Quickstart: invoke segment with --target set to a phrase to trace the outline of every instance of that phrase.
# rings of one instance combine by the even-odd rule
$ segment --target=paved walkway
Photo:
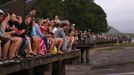
[[[82,65],[78,64],[80,65],[76,64],[78,65],[68,65],[66,68],[66,75],[134,75],[134,64],[128,64],[126,65],[127,64],[121,65],[107,66],[106,67],[92,68],[88,65]]]
[[[66,73],[67,71],[66,75],[134,75],[134,47],[127,47],[123,48],[118,48],[114,50],[108,50],[110,51],[104,50],[91,50],[90,53],[91,65],[78,64],[74,65],[68,65],[66,68]]]
[[[134,47],[124,47],[126,48],[120,47],[122,48],[118,48],[116,49],[115,47],[115,50],[91,50],[90,53],[90,57],[89,57],[91,61],[93,67],[94,66],[104,66],[108,65],[119,64],[131,62],[134,62]]]

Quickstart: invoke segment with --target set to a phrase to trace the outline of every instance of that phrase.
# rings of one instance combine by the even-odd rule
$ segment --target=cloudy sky
[[[127,32],[127,33],[129,32],[134,33],[134,0],[95,0],[95,2],[103,8],[107,15],[108,24],[111,26],[115,27],[117,29],[122,32]]]

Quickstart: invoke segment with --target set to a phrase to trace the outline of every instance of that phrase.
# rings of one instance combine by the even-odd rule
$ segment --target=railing
[[[11,1],[10,1],[2,5],[0,5],[0,8],[4,10],[5,11],[9,11],[14,12],[18,15],[23,16],[25,16],[25,8],[26,10],[25,6],[26,8],[25,4],[26,6],[25,0],[13,0]]]
[[[0,4],[2,5],[8,2],[12,1],[14,0],[0,0]]]
[[[0,8],[4,10],[5,11],[10,11],[16,13],[16,14],[24,17],[24,15],[25,17],[27,13],[31,7],[33,7],[38,0],[6,0],[4,1],[0,0]]]

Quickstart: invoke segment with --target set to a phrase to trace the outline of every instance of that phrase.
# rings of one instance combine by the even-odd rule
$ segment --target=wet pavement
[[[66,75],[134,75],[134,64],[129,64],[115,65],[102,67],[92,68],[88,65],[84,65],[80,64],[82,65],[78,64],[80,65],[76,64],[78,65],[68,65],[66,68]]]
[[[90,51],[90,55],[89,57],[91,61],[89,65],[83,64],[79,64],[67,65],[66,68],[66,75],[134,75],[134,47],[122,47],[124,48],[119,48],[112,50],[92,50]]]

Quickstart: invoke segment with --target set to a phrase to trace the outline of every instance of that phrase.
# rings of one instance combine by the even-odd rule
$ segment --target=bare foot
[[[60,50],[58,50],[59,55],[60,54],[64,54],[65,53]]]

